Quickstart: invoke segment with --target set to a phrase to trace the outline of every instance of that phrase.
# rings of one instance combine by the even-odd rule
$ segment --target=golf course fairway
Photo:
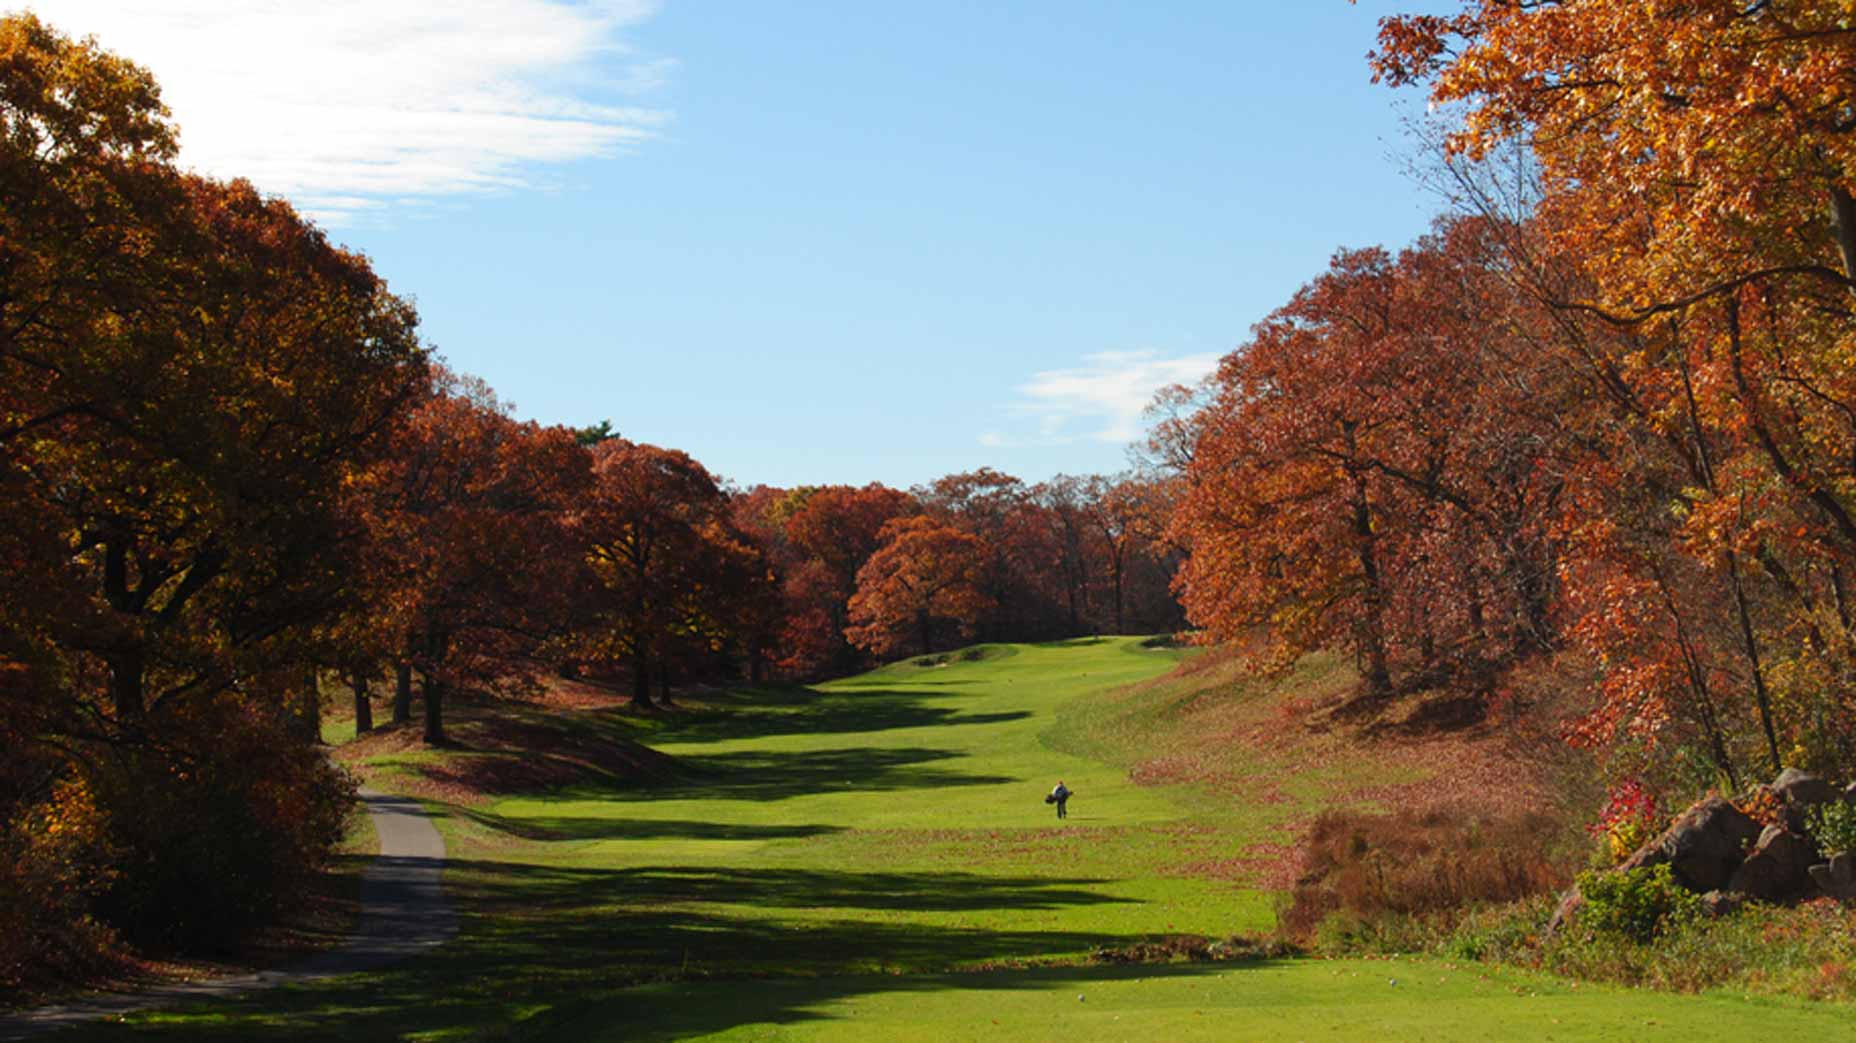
[[[1138,964],[1117,962],[1116,951],[1177,936],[1261,935],[1273,927],[1275,895],[1238,873],[1201,870],[1233,862],[1335,793],[1371,780],[1357,767],[1311,766],[1269,806],[1249,806],[1193,784],[1137,786],[1128,776],[1143,736],[1132,718],[1108,713],[1137,681],[1164,685],[1180,653],[1130,637],[993,647],[905,662],[812,689],[747,690],[689,699],[681,712],[640,719],[613,708],[576,711],[573,726],[584,741],[637,741],[676,758],[676,777],[644,784],[614,780],[468,803],[427,802],[448,844],[447,884],[461,919],[458,939],[420,959],[379,972],[87,1027],[61,1038],[534,1040],[659,1040],[1630,1039],[1769,1035],[1848,1039],[1854,1023],[1847,1007],[1722,994],[1688,996],[1606,988],[1489,967],[1429,960],[1266,959]],[[440,755],[409,749],[368,765],[375,787],[428,774]],[[1077,794],[1061,823],[1040,798],[1061,778]]]

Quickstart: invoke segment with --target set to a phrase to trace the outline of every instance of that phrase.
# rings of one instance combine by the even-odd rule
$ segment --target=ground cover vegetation
[[[1732,814],[1808,847],[1819,892],[1856,899],[1849,803],[1798,804],[1761,785],[1789,767],[1846,783],[1856,776],[1856,181],[1848,87],[1856,40],[1841,5],[1809,0],[1733,5],[1469,2],[1456,15],[1388,17],[1371,68],[1390,85],[1426,87],[1445,121],[1434,174],[1454,205],[1413,245],[1345,250],[1195,387],[1164,391],[1143,465],[1130,475],[1025,482],[986,468],[915,487],[732,487],[682,451],[628,441],[608,422],[577,429],[525,423],[483,383],[448,370],[419,338],[413,308],[282,201],[177,169],[174,130],[145,71],[25,15],[0,18],[0,737],[0,986],[18,988],[119,969],[124,954],[233,953],[334,863],[354,778],[316,747],[326,733],[355,736],[333,760],[440,807],[468,923],[457,947],[376,980],[467,1035],[477,1023],[555,1032],[642,1003],[630,1027],[722,1029],[703,977],[806,973],[814,984],[766,986],[767,1022],[822,1022],[882,994],[896,1018],[970,972],[1066,963],[980,986],[1033,998],[1082,980],[1129,988],[1112,954],[1178,955],[1244,931],[1328,950],[1518,963],[1456,984],[1551,992],[1539,970],[1632,984],[1850,997],[1848,906],[1703,902],[1677,860],[1645,858],[1681,811],[1710,790],[1732,797]],[[172,1021],[187,1031],[298,1031],[372,999],[334,985]],[[1050,774],[1080,793],[1069,833],[1031,833],[1001,807]],[[1183,629],[1211,648],[1193,658],[1123,640],[1069,647],[1000,644]],[[1201,973],[1170,970],[1141,1015],[1168,1025]],[[1286,994],[1315,996],[1323,965],[1270,964]],[[1585,909],[1567,928],[1553,897],[1576,881]],[[1657,1018],[1733,1018],[1732,1008],[1658,1008]],[[843,974],[917,974],[918,992]],[[1117,688],[1178,666],[1160,687]]]

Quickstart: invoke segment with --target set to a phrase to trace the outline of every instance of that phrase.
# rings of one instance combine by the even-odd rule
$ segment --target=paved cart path
[[[210,980],[162,986],[138,992],[112,993],[0,1017],[0,1040],[19,1039],[92,1020],[372,970],[403,960],[448,941],[456,932],[456,921],[440,882],[446,855],[443,839],[416,800],[363,789],[360,793],[379,836],[379,854],[362,876],[358,927],[345,943],[288,968]]]

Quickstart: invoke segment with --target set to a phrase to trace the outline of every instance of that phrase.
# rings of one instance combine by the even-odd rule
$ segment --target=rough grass
[[[1562,864],[1552,857],[1551,848],[1564,827],[1540,813],[1495,819],[1469,809],[1440,807],[1379,814],[1328,812],[1317,818],[1305,842],[1303,863],[1280,928],[1290,936],[1307,943],[1338,933],[1357,933],[1386,918],[1411,918],[1444,929],[1476,906],[1509,903],[1563,889],[1571,878]]]
[[[1246,679],[1215,663],[1169,678],[1182,653],[1130,638],[1001,647],[898,665],[819,688],[709,693],[677,713],[637,719],[612,706],[508,707],[519,726],[564,729],[563,749],[658,750],[672,770],[642,777],[576,753],[568,785],[545,791],[463,767],[478,757],[555,756],[554,741],[532,730],[504,736],[495,706],[463,712],[456,728],[466,749],[428,754],[376,737],[349,754],[378,784],[423,787],[452,851],[447,883],[463,915],[458,941],[405,967],[96,1029],[178,1039],[389,1038],[451,1039],[898,1038],[1619,1038],[1669,1030],[1836,1032],[1845,1013],[1795,1004],[1750,1005],[1720,997],[1698,1001],[1566,985],[1521,973],[1455,969],[1440,961],[1209,960],[1211,939],[1272,929],[1275,869],[1320,809],[1336,802],[1367,808],[1522,776],[1495,771],[1500,735],[1389,733],[1362,747],[1359,723],[1334,718],[1351,684],[1341,665],[1323,660],[1274,685]],[[1059,824],[1040,798],[1061,777],[1078,794]],[[1129,954],[1178,962],[1128,966]]]
[[[637,726],[619,711],[623,701],[604,687],[579,682],[557,682],[535,699],[496,699],[464,693],[449,700],[446,727],[449,745],[439,750],[424,745],[422,721],[383,725],[356,740],[351,709],[345,707],[324,717],[324,739],[337,743],[335,757],[368,785],[432,800],[465,805],[479,805],[503,795],[553,790],[571,786],[617,787],[672,778],[675,762],[632,738]],[[377,700],[375,721],[387,721],[391,709],[387,700]]]
[[[1482,910],[1443,936],[1417,936],[1433,952],[1542,970],[1589,981],[1683,992],[1720,991],[1843,1001],[1856,1000],[1856,910],[1824,899],[1790,907],[1751,904],[1724,918],[1678,922],[1646,942],[1576,926],[1549,937],[1544,928],[1555,902],[1549,898]]]

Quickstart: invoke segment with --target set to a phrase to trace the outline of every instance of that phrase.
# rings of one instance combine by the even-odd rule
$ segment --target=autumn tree
[[[919,505],[909,494],[874,483],[863,487],[831,486],[797,490],[785,497],[781,533],[793,554],[786,573],[788,627],[795,667],[845,674],[861,664],[857,650],[843,636],[849,624],[849,603],[856,590],[860,570],[882,544],[884,527],[895,519],[918,513]]]
[[[614,438],[593,447],[593,487],[575,522],[595,587],[582,625],[582,649],[590,659],[625,667],[630,673],[634,701],[643,708],[653,705],[650,690],[654,679],[667,688],[669,673],[695,650],[719,653],[730,647],[758,656],[778,626],[773,565],[753,538],[736,524],[728,495],[710,473],[686,453]]]
[[[1097,528],[1090,516],[1092,496],[1096,492],[1085,479],[1060,474],[1030,489],[1029,501],[1036,507],[1035,517],[1026,517],[1030,512],[1019,509],[1020,520],[1042,528],[1043,553],[1036,556],[1049,567],[1043,572],[1055,579],[1060,590],[1058,596],[1064,607],[1066,632],[1071,635],[1083,634],[1092,624],[1091,589],[1098,557]]]
[[[352,479],[387,452],[391,423],[426,380],[412,307],[391,295],[361,256],[336,247],[288,206],[240,182],[220,183],[172,167],[174,135],[148,73],[23,15],[0,18],[0,673],[11,762],[30,769],[0,782],[7,838],[0,843],[0,875],[47,882],[31,851],[55,852],[61,865],[98,869],[66,876],[54,908],[84,918],[65,924],[67,938],[105,924],[138,940],[174,947],[219,940],[267,916],[320,865],[338,835],[349,791],[316,750],[282,726],[303,688],[273,683],[316,662],[317,629],[349,601],[346,570],[365,534],[340,507]],[[5,962],[44,939],[7,937]]]
[[[1845,11],[1834,4],[1652,5],[1602,0],[1579,4],[1469,3],[1457,16],[1390,18],[1383,27],[1376,67],[1393,83],[1428,81],[1437,101],[1459,106],[1466,119],[1450,143],[1459,155],[1477,157],[1510,140],[1524,143],[1540,166],[1541,195],[1530,225],[1543,252],[1572,260],[1587,278],[1542,294],[1555,309],[1615,326],[1619,351],[1592,353],[1598,390],[1616,404],[1617,424],[1667,458],[1664,496],[1656,511],[1613,513],[1619,524],[1644,519],[1668,537],[1619,528],[1629,546],[1667,550],[1601,560],[1651,562],[1672,550],[1684,556],[1635,575],[1667,592],[1712,589],[1686,610],[1685,639],[1726,642],[1690,657],[1674,638],[1630,644],[1655,661],[1690,663],[1657,675],[1680,680],[1689,705],[1745,692],[1767,764],[1856,751],[1848,726],[1856,684],[1845,592],[1856,563],[1856,524],[1848,491],[1856,477],[1856,394],[1847,360],[1856,216],[1849,118],[1853,47]],[[1721,664],[1728,683],[1704,686],[1702,662]]]
[[[40,331],[11,341],[5,363],[26,371],[53,370],[5,447],[13,512],[54,522],[71,550],[41,563],[58,571],[21,596],[66,598],[47,622],[62,629],[60,644],[105,666],[111,727],[129,728],[175,699],[203,697],[263,668],[254,656],[290,653],[283,640],[339,604],[343,555],[359,538],[335,509],[343,481],[359,460],[383,451],[386,426],[424,377],[411,308],[390,296],[360,258],[332,248],[281,201],[261,199],[247,184],[224,185],[191,178],[178,180],[172,209],[150,219],[165,250],[146,275],[153,300],[112,322],[92,315],[89,330]]]
[[[856,594],[851,600],[848,636],[853,643],[881,655],[893,655],[915,640],[925,655],[934,649],[937,634],[950,629],[968,634],[992,604],[984,589],[988,549],[983,539],[925,516],[893,520],[883,529],[883,544],[858,573]]]
[[[1179,578],[1191,617],[1220,640],[1269,638],[1269,662],[1285,663],[1312,649],[1342,643],[1359,654],[1369,694],[1388,695],[1400,656],[1418,670],[1550,649],[1557,640],[1551,613],[1558,546],[1552,526],[1564,491],[1548,420],[1558,406],[1559,385],[1540,371],[1511,296],[1490,276],[1477,227],[1460,222],[1396,257],[1380,250],[1342,251],[1329,270],[1256,328],[1252,341],[1227,358],[1211,382],[1218,395],[1193,421],[1185,494],[1170,531],[1192,554]]]
[[[1091,477],[1088,481],[1084,517],[1101,551],[1109,589],[1113,633],[1126,633],[1128,590],[1140,556],[1149,545],[1143,535],[1142,520],[1149,506],[1143,497],[1144,489],[1126,475],[1116,478]]]
[[[568,626],[570,582],[579,558],[567,514],[590,484],[588,458],[570,430],[517,422],[485,384],[446,373],[399,428],[390,468],[381,473],[372,531],[387,557],[380,591],[400,625],[398,660],[421,676],[426,742],[445,743],[444,706],[447,691],[467,686],[483,689],[532,682],[539,667],[538,649]]]
[[[991,607],[977,623],[977,634],[985,640],[1038,640],[1074,633],[1068,624],[1062,580],[1057,574],[1056,527],[1024,481],[989,467],[947,475],[914,492],[927,514],[981,539],[988,548],[981,587]]]

